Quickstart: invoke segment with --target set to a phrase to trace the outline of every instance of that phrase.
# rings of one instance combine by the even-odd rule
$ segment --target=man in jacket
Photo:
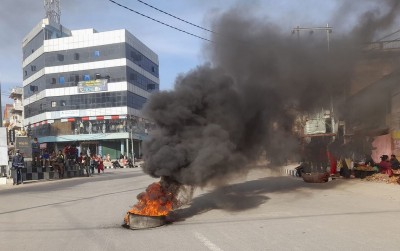
[[[15,156],[13,156],[12,160],[13,178],[13,185],[16,185],[23,184],[22,173],[22,169],[24,165],[24,159],[19,150],[16,150],[16,152]]]

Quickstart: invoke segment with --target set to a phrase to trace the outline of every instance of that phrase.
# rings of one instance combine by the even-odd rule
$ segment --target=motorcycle
[[[122,168],[122,167],[119,163],[119,161],[115,160],[117,161],[112,162],[113,167],[114,169],[118,168]]]
[[[134,168],[135,167],[131,158],[128,158],[127,161],[127,167],[130,168]]]

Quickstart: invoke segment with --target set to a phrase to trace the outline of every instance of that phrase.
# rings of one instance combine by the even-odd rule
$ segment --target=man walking
[[[22,173],[22,169],[24,165],[24,160],[22,155],[21,155],[19,150],[16,150],[16,152],[15,157],[14,155],[12,159],[13,179],[13,185],[16,185],[23,184]]]

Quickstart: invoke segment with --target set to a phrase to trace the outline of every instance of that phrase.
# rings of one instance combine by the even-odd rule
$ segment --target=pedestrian
[[[58,153],[56,160],[57,159],[56,163],[57,161],[58,170],[59,174],[59,178],[62,179],[64,177],[64,173],[65,167],[64,168],[65,158],[61,150],[59,150]]]
[[[100,174],[100,172],[104,173],[104,169],[103,158],[102,160],[101,155],[97,155],[97,159],[96,160],[98,164],[97,163],[98,174]]]
[[[97,160],[97,158],[96,154],[93,154],[90,161],[90,169],[92,176],[94,173],[94,171],[98,164],[96,158]]]
[[[23,184],[22,173],[22,169],[24,165],[24,159],[19,150],[16,150],[15,156],[13,156],[12,160],[13,178],[13,185],[16,185]]]
[[[392,154],[391,157],[390,161],[392,169],[396,170],[399,169],[400,165],[400,163],[394,154]]]
[[[37,138],[35,137],[31,145],[32,149],[32,167],[39,167],[40,165],[40,145]]]

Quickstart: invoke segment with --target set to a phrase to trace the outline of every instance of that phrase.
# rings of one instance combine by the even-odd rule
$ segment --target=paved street
[[[197,189],[191,205],[175,212],[170,216],[173,223],[160,227],[146,230],[128,230],[121,227],[123,217],[129,206],[135,203],[137,194],[145,189],[154,180],[137,169],[107,169],[105,174],[89,178],[79,178],[27,184],[18,187],[6,186],[0,187],[0,250],[213,250],[395,250],[400,250],[399,224],[400,212],[400,186],[365,182],[357,180],[337,180],[324,184],[308,184],[297,178],[273,176],[269,171],[260,169],[252,172],[245,178],[237,179],[235,183],[216,190],[206,189]]]

